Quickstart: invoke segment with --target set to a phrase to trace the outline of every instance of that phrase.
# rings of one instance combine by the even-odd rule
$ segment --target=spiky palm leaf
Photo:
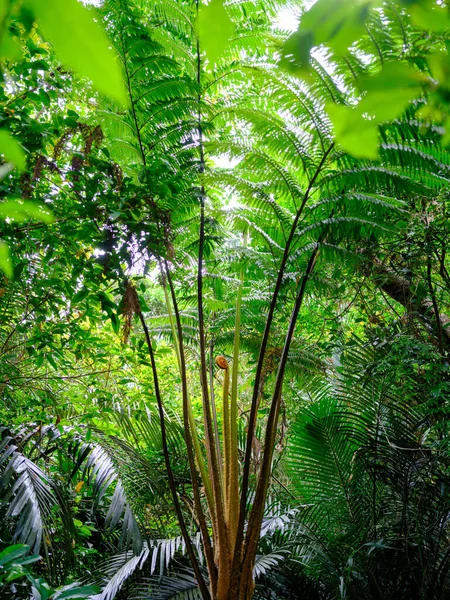
[[[369,598],[374,576],[389,597],[397,597],[399,580],[407,595],[416,585],[415,580],[420,576],[421,598],[438,598],[449,585],[447,578],[448,558],[445,549],[445,522],[449,507],[443,496],[428,483],[430,477],[437,477],[446,485],[437,472],[432,449],[425,444],[426,432],[421,425],[420,409],[407,404],[396,384],[389,376],[373,378],[369,365],[376,366],[376,350],[373,346],[361,347],[356,346],[345,353],[324,386],[317,388],[317,401],[302,411],[291,433],[288,458],[292,481],[301,502],[310,506],[294,516],[295,525],[285,528],[284,539],[294,543],[295,552],[311,571],[320,572],[337,591],[341,587]],[[397,572],[393,578],[392,566],[395,556]],[[347,561],[352,561],[352,571],[347,570]]]
[[[13,541],[28,545],[34,553],[38,553],[43,545],[47,547],[51,545],[53,535],[58,533],[54,522],[59,519],[62,521],[67,550],[70,557],[71,551],[71,540],[74,530],[71,518],[70,509],[62,491],[47,473],[27,456],[27,442],[41,454],[44,449],[48,449],[46,436],[47,432],[35,427],[28,436],[23,432],[18,435],[11,434],[6,428],[1,428],[2,440],[0,446],[0,496],[6,525],[13,524]]]

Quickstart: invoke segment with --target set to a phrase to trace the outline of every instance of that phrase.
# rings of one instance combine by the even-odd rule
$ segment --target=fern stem
[[[219,559],[219,573],[222,560],[229,556],[229,550],[224,508],[222,483],[219,471],[211,408],[209,396],[206,357],[206,347],[204,321],[203,296],[203,274],[205,231],[205,200],[206,194],[203,184],[200,190],[200,218],[199,247],[197,267],[197,295],[199,330],[200,361],[201,359],[200,372],[207,452],[207,456],[215,507],[215,519],[217,542],[218,546],[217,551]],[[201,64],[200,43],[197,35],[196,53],[197,57],[198,113],[198,124],[200,163],[200,176],[205,172],[205,162],[203,140],[202,118],[200,110],[201,96]],[[198,0],[196,4],[198,18]]]
[[[304,208],[316,181],[334,145],[333,142],[324,154],[311,179],[306,190],[301,204],[297,212],[286,243],[268,313],[260,349],[255,377],[247,434],[240,502],[239,520],[235,550],[233,562],[233,572],[237,569],[240,560],[239,549],[243,541],[250,471],[253,439],[255,429],[260,386],[264,363],[265,355],[274,314],[288,258],[296,229]]]
[[[259,537],[270,476],[277,430],[278,419],[281,405],[282,391],[287,360],[299,313],[302,306],[307,284],[315,268],[320,250],[320,246],[326,238],[327,233],[324,232],[320,237],[310,257],[298,291],[290,319],[277,372],[265,435],[263,460],[254,500],[250,515],[244,547],[243,572],[253,569],[253,564]]]
[[[194,449],[205,489],[210,511],[213,515],[215,508],[211,488],[198,437],[196,426],[188,393],[187,378],[183,337],[180,314],[174,288],[167,261],[165,261],[166,274],[172,299],[173,304],[178,335],[178,340],[180,363],[180,371],[182,382],[183,412],[184,426],[190,471],[193,489],[194,500],[197,517],[202,536],[203,542],[208,563],[208,568],[212,569],[214,562],[212,546],[206,523],[206,519],[202,509],[200,494],[194,458],[192,451],[192,444],[194,445]],[[214,579],[214,572],[210,572],[210,578]]]
[[[143,328],[150,359],[155,389],[155,394],[157,402],[160,421],[162,440],[163,453],[165,461],[169,484],[177,517],[190,560],[200,589],[203,600],[211,600],[211,596],[202,574],[200,568],[187,528],[181,508],[171,465],[167,439],[167,433],[165,424],[164,411],[159,385],[158,373],[154,354],[148,328],[141,310],[139,309],[139,317]]]
[[[222,477],[223,468],[221,456],[219,431],[215,398],[214,387],[214,358],[213,360],[214,346],[213,342],[211,339],[209,350],[209,373],[210,387],[211,401],[212,413],[215,437],[216,448],[217,458],[220,476]]]
[[[144,166],[146,166],[146,156],[144,151],[143,144],[141,136],[140,129],[137,118],[137,114],[135,104],[133,97],[131,86],[131,78],[129,72],[124,42],[123,37],[123,32],[124,31],[120,30],[120,36],[123,55],[123,60],[125,72],[126,80],[127,91],[130,99],[130,103],[133,120],[135,126],[138,143],[142,160]]]
[[[231,391],[230,422],[230,449],[229,514],[228,524],[230,531],[230,540],[231,552],[234,552],[239,516],[239,477],[238,454],[237,423],[238,416],[237,411],[237,396],[239,365],[240,334],[242,295],[243,291],[244,272],[241,268],[239,288],[237,292],[233,355]],[[247,236],[244,234],[244,247],[247,243]]]
[[[229,388],[229,368],[224,369],[224,370],[222,395],[223,413],[223,437],[224,459],[224,499],[227,512],[227,521],[229,521],[228,509],[229,505],[230,489],[229,485],[230,477],[230,461],[231,447],[230,424]]]
[[[265,499],[269,482],[276,435],[276,430],[280,408],[283,383],[288,354],[300,309],[302,305],[307,282],[313,271],[317,260],[318,250],[318,245],[313,251],[309,260],[306,271],[301,283],[292,312],[278,368],[275,385],[267,425],[264,446],[264,455],[254,500],[249,519],[244,549],[243,565],[248,569],[252,566],[259,537],[259,533],[263,515]]]
[[[179,372],[181,378],[181,371],[182,371],[180,354],[179,347],[175,325],[168,294],[167,290],[167,286],[163,283],[162,287],[163,287],[164,294],[167,312],[174,342],[174,346],[176,354],[177,361]],[[161,275],[164,276],[161,265],[160,266]]]
[[[184,354],[184,345],[182,339],[182,334],[181,321],[179,317],[179,312],[174,291],[173,285],[169,271],[167,262],[165,262],[167,280],[168,280],[177,321],[176,326],[174,321],[166,286],[163,286],[168,314],[174,340],[179,370],[182,382],[183,408],[186,394],[187,400],[188,419],[195,455],[206,494],[210,507],[214,507],[211,488],[207,470],[202,453],[196,425],[189,396]]]

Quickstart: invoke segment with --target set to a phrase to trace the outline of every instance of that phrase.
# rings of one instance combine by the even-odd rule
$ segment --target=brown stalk
[[[250,515],[244,549],[243,566],[243,574],[252,569],[264,511],[265,500],[271,473],[271,467],[277,431],[277,426],[281,403],[282,390],[288,355],[298,316],[303,301],[307,283],[316,265],[320,245],[320,241],[313,251],[310,258],[298,292],[292,312],[288,329],[285,340],[277,374],[267,425],[264,446],[264,455],[254,501]]]
[[[180,370],[182,385],[183,416],[189,465],[192,482],[195,508],[197,521],[201,532],[208,569],[213,596],[217,583],[217,571],[215,567],[213,549],[201,503],[200,490],[192,445],[191,434],[189,424],[189,401],[187,381],[187,376],[182,328],[179,309],[171,276],[168,266],[167,261],[165,261],[165,273],[169,285],[175,316],[177,332],[180,364]],[[209,509],[212,516],[214,513],[214,507],[209,501]]]
[[[164,410],[160,390],[156,363],[149,333],[143,314],[139,307],[138,313],[144,332],[150,359],[155,389],[155,394],[157,402],[161,429],[163,451],[169,484],[175,509],[184,541],[202,596],[203,600],[211,600],[211,596],[202,574],[200,568],[187,528],[181,508],[176,488],[173,472],[170,461],[170,457],[167,440],[167,435],[164,414]]]
[[[231,426],[230,419],[229,390],[230,378],[228,361],[222,356],[216,357],[216,364],[224,371],[223,378],[222,400],[223,406],[222,421],[223,419],[223,437],[224,469],[223,473],[224,491],[224,501],[226,508],[226,518],[228,524],[229,518],[228,511],[229,503],[230,487],[229,483],[230,479],[231,440],[230,429]]]
[[[241,559],[240,551],[244,537],[245,517],[246,513],[252,449],[254,433],[256,425],[257,409],[259,402],[259,394],[266,350],[277,301],[292,243],[301,215],[308,200],[313,187],[334,145],[333,142],[324,154],[311,179],[303,197],[301,204],[297,212],[286,243],[268,313],[257,363],[247,435],[241,491],[240,508],[235,550],[233,560],[233,572],[237,572]]]
[[[211,478],[211,483],[215,507],[215,512],[213,522],[214,541],[216,546],[215,551],[218,563],[218,584],[217,597],[220,598],[228,588],[228,582],[230,570],[230,560],[228,539],[224,507],[222,483],[218,460],[218,450],[216,446],[208,385],[208,371],[206,361],[206,345],[204,323],[203,296],[203,263],[205,232],[205,190],[202,185],[200,192],[200,217],[199,248],[197,268],[197,294],[199,329],[200,358],[201,362],[200,375],[202,394],[202,401],[204,418],[208,468]],[[197,35],[196,51],[197,55],[198,112],[198,124],[200,163],[200,175],[205,171],[205,159],[204,154],[202,120],[200,109],[201,93],[201,63],[200,42]],[[199,10],[199,1],[196,0],[197,18]]]

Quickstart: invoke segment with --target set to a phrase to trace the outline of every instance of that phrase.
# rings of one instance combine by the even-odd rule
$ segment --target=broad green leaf
[[[442,141],[443,146],[448,147],[450,144],[450,117],[444,121],[444,124],[445,132],[443,136]]]
[[[77,588],[69,589],[55,595],[55,600],[64,600],[86,598],[90,597],[99,592],[99,588],[95,586],[84,586]]]
[[[18,558],[22,557],[28,551],[29,547],[23,544],[17,544],[8,547],[0,553],[0,566],[4,565],[13,561]],[[0,242],[0,248],[2,243],[4,242]],[[0,261],[1,259],[1,253],[0,255]]]
[[[0,58],[6,58],[12,61],[17,61],[21,59],[22,53],[21,49],[19,45],[13,38],[7,30],[2,35],[0,39]]]
[[[53,357],[52,354],[48,353],[46,356],[47,359],[51,366],[56,370],[58,369],[56,362]]]
[[[4,241],[0,241],[0,269],[2,269],[5,275],[9,278],[11,278],[13,274],[13,269],[10,257],[10,254],[8,246]]]
[[[36,579],[31,576],[29,578],[32,583],[32,588],[33,598],[36,600],[48,600],[54,592],[54,591],[42,578]]]
[[[360,37],[364,30],[364,25],[371,5],[375,3],[370,0],[318,0],[302,17],[300,21],[300,29],[304,31],[309,31],[313,33],[315,46],[325,43],[330,46],[335,50],[341,52],[347,50],[352,43]]]
[[[118,315],[114,312],[112,311],[108,313],[111,320],[112,326],[114,332],[117,333],[120,331],[120,321]]]
[[[325,43],[334,50],[342,54],[365,32],[365,23],[371,8],[379,4],[379,0],[317,0],[309,10],[302,15],[298,30],[291,35],[285,43],[282,50],[282,59],[280,65],[292,72],[296,68],[306,68],[309,61],[312,48]]]
[[[420,90],[423,79],[422,75],[411,67],[404,63],[400,62],[389,62],[384,65],[382,70],[374,76],[361,79],[358,86],[364,91],[389,91],[408,88],[412,88],[416,90]]]
[[[14,564],[21,566],[22,566],[30,564],[37,562],[41,560],[41,556],[35,554],[33,555],[27,556],[18,560],[14,561]]]
[[[439,83],[439,87],[448,90],[450,85],[450,63],[449,56],[448,52],[440,51],[432,54],[428,59],[428,65],[433,79]]]
[[[284,44],[282,50],[282,57],[280,61],[280,67],[285,69],[293,74],[301,75],[301,73],[306,71],[309,63],[310,53],[314,45],[314,36],[312,31],[303,31],[299,29],[290,36],[289,37]]]
[[[358,108],[353,109],[348,107],[334,104],[327,105],[327,111],[332,122],[337,143],[353,156],[360,158],[376,159],[378,155],[379,137],[377,126],[375,122],[363,118]]]
[[[19,142],[15,139],[11,133],[5,130],[0,130],[0,154],[4,155],[7,161],[11,162],[19,169],[23,171],[26,165],[26,158],[25,153]]]
[[[418,93],[412,88],[401,88],[383,92],[370,92],[365,96],[358,106],[359,114],[366,114],[371,116],[377,124],[388,122],[393,120],[402,114],[412,100],[417,97]]]
[[[403,63],[386,63],[382,70],[373,77],[365,78],[360,81],[360,88],[367,92],[358,106],[359,114],[368,114],[378,124],[390,121],[402,114],[412,100],[421,94],[422,88],[423,76],[412,68]]]
[[[27,262],[23,261],[19,263],[14,267],[14,279],[18,279],[21,275],[24,269],[27,264]]]
[[[440,6],[436,3],[426,6],[416,3],[410,8],[410,12],[413,23],[419,27],[426,30],[436,32],[444,32],[450,29],[450,13],[447,7]]]
[[[234,30],[232,22],[225,8],[222,0],[211,0],[208,5],[200,4],[198,15],[198,30],[199,42],[201,51],[204,51],[211,65],[217,62],[227,47]]]
[[[73,296],[72,300],[72,304],[75,304],[82,301],[85,297],[86,298],[89,293],[89,289],[88,289],[84,287],[84,288],[79,291]]]
[[[26,0],[26,4],[33,10],[37,22],[43,33],[52,44],[59,59],[80,75],[89,78],[100,91],[125,104],[126,98],[121,69],[115,53],[110,47],[108,38],[102,27],[94,21],[92,12],[76,0]]]
[[[22,566],[18,565],[14,562],[12,566],[11,564],[8,569],[6,578],[6,582],[10,583],[16,579],[23,577],[25,574],[25,570]]]
[[[337,142],[347,151],[355,157],[373,159],[377,158],[379,139],[377,126],[382,123],[391,121],[403,113],[409,103],[421,93],[422,77],[419,73],[404,63],[387,63],[382,70],[374,76],[363,79],[359,83],[361,90],[366,91],[365,95],[356,108],[334,105],[328,105],[327,110],[333,125]]]
[[[49,223],[53,222],[53,216],[48,208],[30,201],[15,200],[11,200],[0,203],[0,218],[11,218],[18,222],[23,222],[30,219],[34,219],[39,220],[45,223]]]

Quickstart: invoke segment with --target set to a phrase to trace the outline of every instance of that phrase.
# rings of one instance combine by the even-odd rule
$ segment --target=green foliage
[[[326,386],[317,389],[315,402],[300,415],[291,433],[288,457],[293,482],[304,506],[304,529],[291,527],[289,537],[290,543],[299,545],[295,551],[306,556],[305,567],[317,573],[331,587],[352,597],[371,598],[373,585],[382,586],[387,597],[410,597],[418,586],[422,598],[444,598],[448,588],[448,561],[445,529],[440,524],[448,510],[445,490],[448,485],[447,454],[435,455],[428,441],[429,429],[422,423],[424,405],[411,405],[413,391],[404,394],[412,374],[400,376],[380,359],[386,349],[352,346],[339,358]]]
[[[353,156],[372,159],[378,156],[379,139],[377,135],[377,125],[391,121],[402,115],[410,103],[423,97],[424,90],[428,95],[429,107],[420,113],[442,122],[447,129],[447,110],[442,101],[446,88],[446,77],[444,73],[448,60],[445,43],[449,16],[447,5],[437,5],[434,1],[394,2],[383,4],[375,1],[339,2],[320,0],[302,15],[298,31],[292,34],[283,45],[281,67],[308,80],[315,61],[313,50],[325,46],[332,62],[346,61],[350,66],[351,79],[349,83],[355,96],[347,107],[331,104],[326,108],[334,127],[336,141]],[[403,46],[402,51],[396,55],[383,55],[380,44],[383,36],[387,41],[389,34],[381,33],[379,26],[392,29],[392,41]],[[398,12],[402,11],[402,28],[399,32],[393,19],[398,19]],[[430,35],[426,45],[417,42],[417,36],[427,36],[429,31]],[[443,142],[447,144],[449,134],[444,134]],[[357,55],[358,51],[366,54],[364,59]],[[386,58],[394,58],[395,62],[386,62]],[[429,79],[430,70],[434,77]]]
[[[201,50],[205,52],[208,60],[212,67],[221,58],[228,45],[233,32],[233,25],[227,11],[224,6],[223,0],[212,0],[206,5],[200,2],[197,20],[198,35]]]
[[[23,171],[25,168],[25,154],[18,141],[14,138],[6,131],[2,130],[0,133],[0,141],[2,153],[6,159],[10,161],[18,168]]]
[[[206,449],[201,388],[197,284],[200,204],[204,202],[203,307],[209,384],[219,436],[224,419],[218,398],[223,379],[213,360],[219,353],[240,366],[236,384],[240,462],[244,457],[253,382],[269,306],[294,222],[262,369],[250,469],[250,505],[263,458],[267,418],[294,301],[304,280],[308,282],[289,350],[274,448],[273,473],[254,570],[258,582],[254,598],[337,598],[392,598],[445,598],[448,593],[448,368],[450,300],[448,203],[450,156],[444,145],[448,103],[447,7],[421,3],[319,2],[302,15],[299,30],[288,38],[271,27],[278,10],[273,2],[200,3],[187,2],[109,0],[90,10],[74,1],[67,4],[33,2],[34,15],[13,9],[2,39],[5,78],[0,90],[2,155],[0,190],[0,265],[6,277],[0,279],[0,420],[5,426],[0,453],[1,540],[29,545],[8,563],[8,575],[25,583],[16,594],[29,595],[32,584],[43,599],[91,592],[60,589],[77,579],[98,584],[101,598],[198,598],[200,592],[187,556],[167,482],[153,372],[140,315],[148,326],[164,405],[164,421],[175,484],[196,556],[205,559],[195,514],[182,417],[179,354],[168,275],[178,304],[190,394],[200,447]],[[236,295],[244,272],[240,305],[239,354],[235,353]],[[66,72],[59,61],[93,83],[103,96],[94,97],[89,83]]]
[[[5,1],[1,17],[0,48],[0,55],[15,63],[27,54],[24,49],[25,42],[32,57],[49,54],[47,48],[35,44],[36,36],[33,30],[33,22],[36,20],[40,28],[53,45],[58,58],[82,76],[89,78],[100,91],[109,95],[123,105],[126,101],[121,68],[109,46],[109,41],[103,30],[78,0],[71,0],[65,4],[63,11],[59,2],[41,2],[37,0],[29,0],[23,3],[16,3]],[[0,133],[0,148],[3,155],[10,163],[1,166],[0,179],[7,175],[13,165],[23,172],[26,167],[26,154],[18,137],[14,137],[9,131],[2,129]],[[11,202],[2,203],[0,216],[17,220],[23,220],[28,217],[40,218],[43,222],[49,222],[52,218],[29,203],[25,203],[20,209]],[[7,245],[3,241],[1,245],[0,267],[9,278],[12,274]],[[32,89],[24,95],[37,100],[48,108],[51,103],[51,97],[42,87],[37,95]],[[46,62],[37,60],[28,65],[33,69],[47,71],[49,67]]]
[[[27,593],[31,592],[33,596],[36,600],[66,600],[78,598],[89,598],[100,590],[95,586],[80,586],[76,584],[65,586],[56,590],[51,588],[43,579],[35,577],[30,571],[28,566],[42,559],[36,555],[27,555],[29,547],[22,544],[15,545],[6,547],[0,554],[0,588],[6,596],[4,597],[10,597],[8,590],[8,584],[24,577],[28,580],[30,589],[22,590]]]

